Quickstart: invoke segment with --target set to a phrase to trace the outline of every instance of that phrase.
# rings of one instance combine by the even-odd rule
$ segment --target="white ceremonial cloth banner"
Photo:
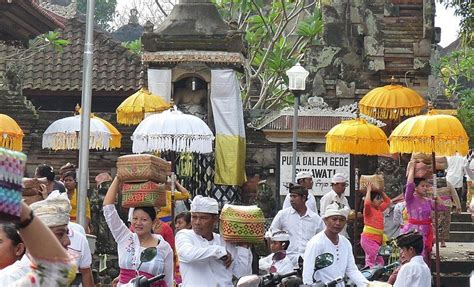
[[[155,95],[161,96],[168,104],[171,100],[171,89],[172,73],[171,69],[158,69],[148,68],[148,87],[150,92]]]

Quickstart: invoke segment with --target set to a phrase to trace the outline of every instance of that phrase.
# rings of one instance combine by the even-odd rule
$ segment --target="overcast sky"
[[[442,28],[441,36],[441,40],[440,45],[444,47],[456,40],[459,27],[459,17],[455,17],[452,9],[446,10],[441,4],[437,3],[436,11],[435,26]],[[117,11],[129,10],[131,9],[134,1],[124,0],[117,0]]]

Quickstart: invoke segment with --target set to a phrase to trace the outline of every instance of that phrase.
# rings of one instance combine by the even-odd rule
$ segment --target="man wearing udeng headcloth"
[[[180,270],[183,281],[182,287],[199,286],[233,286],[232,281],[232,276],[240,277],[251,274],[252,256],[250,250],[246,247],[225,242],[219,234],[213,232],[214,226],[218,219],[218,204],[216,200],[211,198],[198,195],[194,198],[191,208],[191,220],[192,230],[184,229],[178,232],[176,236],[176,245],[180,266]]]
[[[347,275],[358,287],[363,287],[367,286],[368,282],[358,269],[352,252],[352,246],[348,239],[340,234],[344,228],[350,209],[338,203],[333,203],[327,206],[323,219],[326,225],[325,229],[316,235],[307,243],[304,255],[303,279],[304,284],[312,284],[320,281],[326,284],[339,277],[343,278]],[[334,260],[331,265],[318,271],[314,271],[315,258],[324,253],[329,253],[334,256]],[[335,286],[340,287],[346,286],[342,282]]]

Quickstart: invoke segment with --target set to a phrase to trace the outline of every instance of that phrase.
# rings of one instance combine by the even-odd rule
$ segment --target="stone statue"
[[[194,115],[200,118],[206,122],[208,117],[207,102],[207,87],[203,86],[203,81],[196,79],[198,78],[191,77],[184,80],[184,87],[177,87],[173,96],[174,102],[178,109],[185,113]]]

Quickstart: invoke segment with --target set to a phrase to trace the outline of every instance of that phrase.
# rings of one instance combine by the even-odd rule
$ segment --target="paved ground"
[[[452,261],[457,262],[455,261],[472,262],[474,263],[474,242],[469,243],[467,242],[446,242],[446,248],[440,248],[440,255],[441,261]],[[433,259],[435,254],[435,246],[433,246]]]

